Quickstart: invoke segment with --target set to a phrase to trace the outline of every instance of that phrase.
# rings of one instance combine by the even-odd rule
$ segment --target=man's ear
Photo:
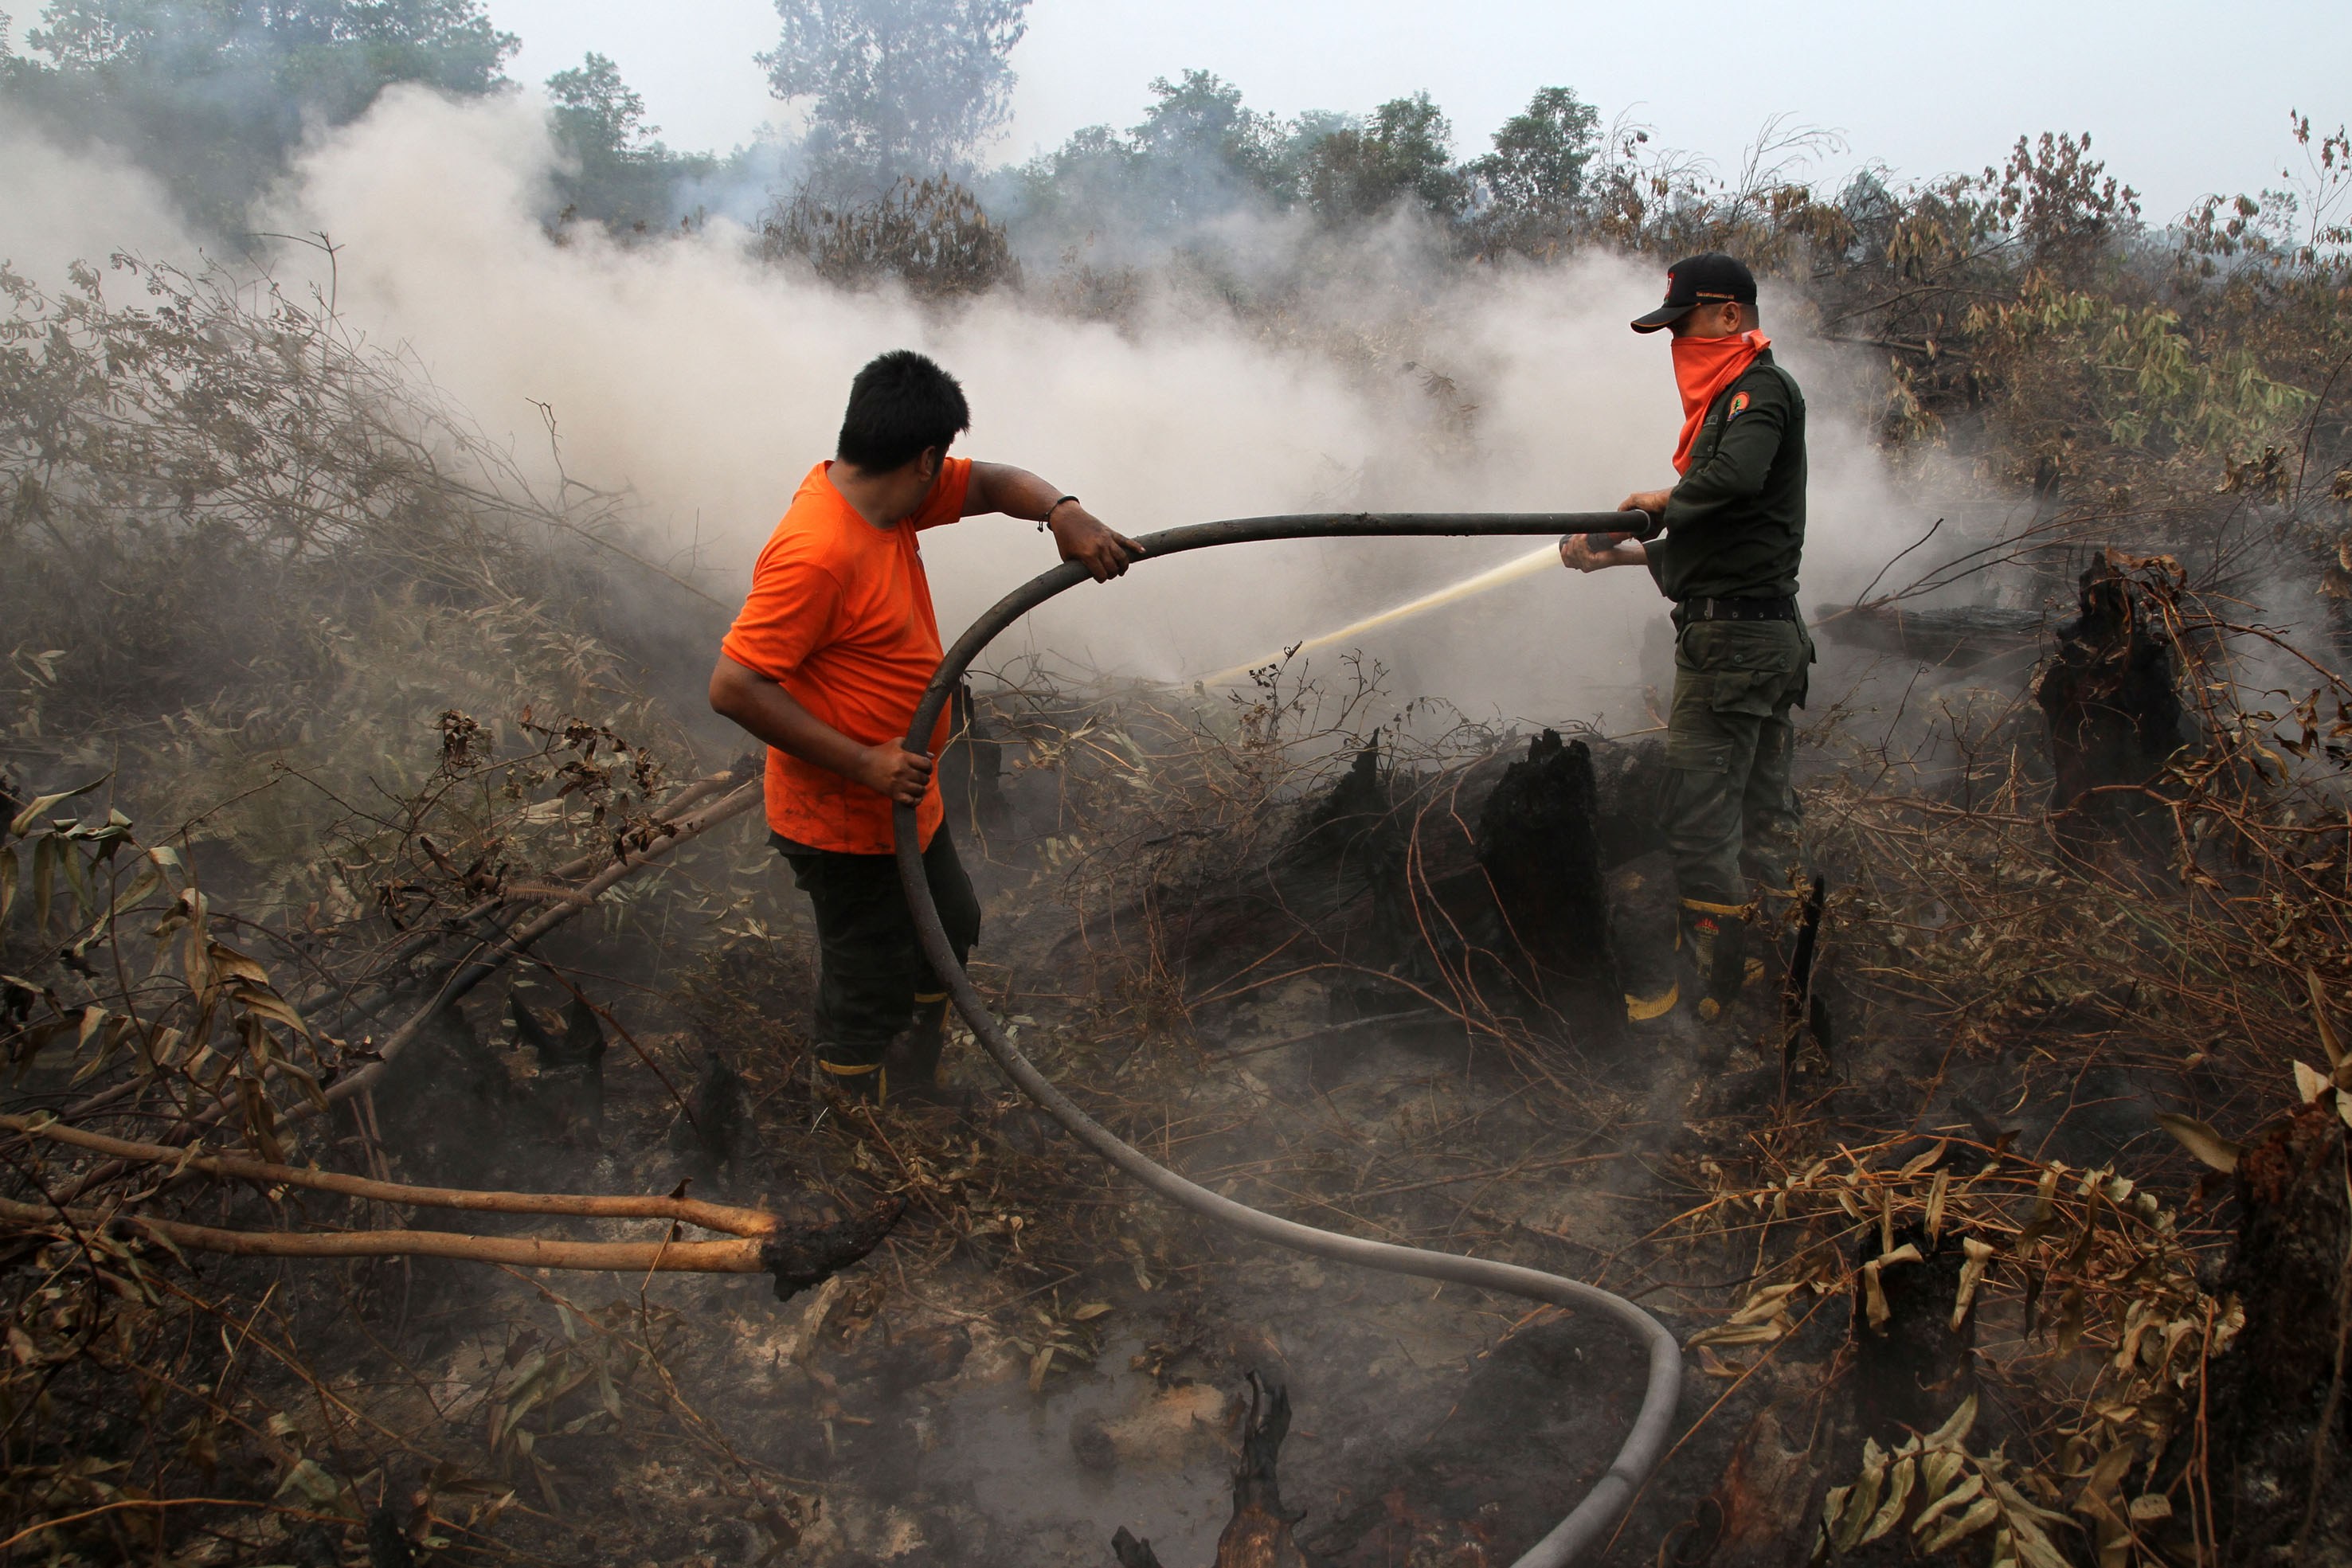
[[[915,460],[918,474],[928,483],[937,478],[943,465],[945,448],[939,445],[924,448]]]

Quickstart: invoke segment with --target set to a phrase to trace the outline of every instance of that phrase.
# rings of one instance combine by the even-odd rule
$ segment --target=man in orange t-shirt
[[[880,1100],[892,1086],[936,1084],[947,989],[922,957],[893,856],[893,802],[915,806],[928,881],[960,962],[977,940],[981,910],[945,827],[933,759],[947,736],[945,714],[927,749],[907,750],[902,739],[943,653],[917,536],[922,529],[994,511],[1049,525],[1064,559],[1080,561],[1098,581],[1119,576],[1142,548],[1100,523],[1075,498],[1024,469],[946,455],[971,419],[960,383],[929,358],[900,350],[877,358],[855,377],[834,460],[812,468],[758,559],[748,600],[725,639],[710,682],[710,706],[768,746],[764,797],[771,837],[814,902],[821,954],[814,1050],[824,1080],[850,1098]]]

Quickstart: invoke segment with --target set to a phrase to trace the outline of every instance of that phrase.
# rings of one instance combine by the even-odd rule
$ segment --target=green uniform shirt
[[[1806,517],[1805,407],[1799,387],[1768,350],[1709,406],[1692,450],[1690,466],[1669,497],[1664,538],[1647,544],[1648,565],[1660,589],[1671,600],[1795,596]]]

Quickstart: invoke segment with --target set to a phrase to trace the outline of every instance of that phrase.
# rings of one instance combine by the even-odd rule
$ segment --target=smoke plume
[[[721,600],[740,594],[754,554],[809,466],[828,455],[850,375],[878,350],[913,345],[963,378],[976,419],[961,452],[1034,468],[1130,534],[1210,518],[1319,509],[1581,510],[1664,482],[1679,413],[1662,341],[1625,329],[1660,287],[1649,268],[1600,256],[1550,270],[1441,267],[1402,217],[1305,291],[1282,334],[1162,274],[1117,326],[1048,308],[1041,284],[940,308],[890,291],[848,292],[759,263],[730,223],[627,246],[572,229],[552,238],[539,221],[557,155],[541,106],[527,95],[460,101],[395,87],[363,118],[315,141],[256,229],[326,236],[334,253],[279,244],[270,262],[281,280],[307,270],[354,326],[410,353],[420,369],[530,465],[637,497],[646,534]],[[1148,567],[1118,586],[1066,595],[1035,617],[1028,645],[1105,673],[1178,681],[1262,655],[1493,565],[1527,548],[1517,541],[1390,541],[1241,547]],[[1549,572],[1380,633],[1362,651],[1390,668],[1394,695],[1443,695],[1475,716],[1629,718],[1642,645],[1664,610],[1644,574],[1624,570],[1589,579]],[[1809,602],[1853,587],[1906,535],[1875,455],[1832,396],[1836,366],[1767,300],[1767,326],[1814,397]],[[144,181],[3,128],[13,162],[37,173],[0,235],[20,269],[53,270],[67,256],[185,246]],[[1050,542],[1012,519],[983,517],[925,541],[942,626],[950,634],[1004,591],[1054,562]],[[1296,273],[1297,230],[1272,224],[1224,236],[1243,261]]]

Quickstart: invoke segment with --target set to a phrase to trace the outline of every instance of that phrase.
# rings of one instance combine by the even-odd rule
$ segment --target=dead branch
[[[667,1219],[752,1239],[772,1235],[779,1220],[763,1211],[680,1197],[522,1193],[419,1186],[307,1169],[231,1155],[198,1155],[188,1149],[127,1142],[52,1122],[0,1114],[0,1127],[130,1161],[173,1164],[175,1176],[184,1170],[270,1186],[294,1186],[394,1205],[480,1212],[552,1215],[584,1218]]]
[[[404,1229],[331,1232],[250,1231],[192,1224],[133,1213],[109,1214],[92,1209],[55,1210],[0,1198],[0,1218],[27,1226],[57,1226],[61,1219],[86,1229],[101,1229],[111,1224],[130,1225],[177,1248],[232,1255],[289,1258],[372,1258],[425,1256],[517,1266],[593,1271],[755,1273],[770,1271],[767,1245],[756,1239],[711,1241],[592,1242]]]
[[[678,847],[751,810],[762,798],[763,782],[756,777],[732,789],[711,805],[679,821],[674,831],[646,848],[614,862],[583,885],[572,896],[516,929],[487,951],[457,966],[428,1003],[376,1048],[379,1059],[325,1089],[324,1099],[332,1104],[372,1087],[382,1079],[391,1061],[416,1038],[443,1009],[633,873],[666,858]],[[309,1107],[300,1104],[289,1110],[289,1117],[304,1114]]]

